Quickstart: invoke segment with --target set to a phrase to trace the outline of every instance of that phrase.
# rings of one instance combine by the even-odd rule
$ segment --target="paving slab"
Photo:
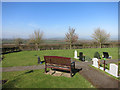
[[[62,76],[67,77],[71,77],[70,74],[70,73],[59,71],[50,70],[46,73],[44,74],[48,74],[54,76]]]
[[[52,70],[50,70],[46,73],[44,74],[48,74],[52,75],[56,72]]]
[[[56,72],[52,75],[55,76],[61,76],[62,74],[62,72]]]
[[[70,74],[71,73],[63,73],[62,76],[67,77],[71,77]]]

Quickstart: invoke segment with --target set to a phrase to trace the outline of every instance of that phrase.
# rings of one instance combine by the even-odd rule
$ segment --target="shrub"
[[[97,52],[95,52],[94,57],[95,58],[101,59],[100,56],[101,55]]]

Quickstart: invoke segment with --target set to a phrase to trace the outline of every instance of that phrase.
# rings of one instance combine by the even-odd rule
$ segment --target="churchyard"
[[[106,60],[109,61],[111,60],[109,59],[112,59],[112,56],[109,56],[108,52],[103,52],[104,55],[100,56],[98,52],[95,52],[94,57],[93,59],[92,57],[92,66],[99,69],[104,71],[108,73],[110,75],[118,79],[120,78],[119,72],[119,68],[118,67],[120,62],[119,62],[116,60],[117,61],[113,60],[112,61],[112,63],[108,62],[110,63],[107,62],[106,64]],[[79,59],[79,58],[77,55],[77,51],[75,50],[74,54],[74,58]],[[87,61],[89,60],[85,60],[84,56],[85,58],[84,54],[83,57],[81,59],[83,58],[82,62],[83,61],[89,62]],[[104,62],[101,62],[100,58],[101,60],[101,56],[103,60],[102,61]],[[83,54],[81,51],[79,57],[81,55],[81,52]],[[105,58],[107,57],[107,59]],[[107,53],[107,56],[106,55]]]
[[[28,88],[26,89],[35,88],[96,88],[94,89],[110,88],[117,89],[120,82],[120,61],[118,62],[120,54],[118,38],[118,8],[120,3],[116,2],[94,2],[85,0],[85,2],[79,1],[75,1],[71,2],[70,0],[57,2],[50,1],[44,2],[38,0],[34,2],[33,0],[29,0],[17,2],[12,0],[4,0],[1,3],[1,21],[1,28],[2,34],[1,32],[0,58],[0,74],[1,72],[0,81],[0,88],[23,88],[21,89]]]
[[[110,75],[111,75],[116,78],[120,78],[119,77],[118,64],[114,63],[108,63],[106,66],[106,63],[104,67],[104,64],[103,64],[99,66],[98,61],[98,59],[97,58],[93,58],[92,62],[93,60],[93,62],[92,66],[97,68],[108,73]]]
[[[93,70],[95,65],[95,69],[99,71],[100,72],[102,72],[98,70],[98,63],[93,61],[93,63],[91,63],[94,57],[94,54],[96,51],[99,52],[101,57],[103,52],[109,52],[110,56],[112,56],[112,60],[115,61],[113,60],[117,61],[118,57],[118,48],[86,48],[84,49],[78,49],[64,50],[51,50],[33,51],[24,51],[13,53],[4,54],[4,59],[0,62],[2,62],[2,67],[10,69],[10,68],[27,66],[38,66],[43,65],[43,67],[39,69],[36,70],[32,69],[28,70],[18,71],[4,72],[4,68],[2,74],[2,80],[6,81],[5,82],[3,85],[3,88],[98,88],[82,74],[81,75],[82,70],[85,72],[84,69],[87,69],[87,67],[88,67],[93,66]],[[72,77],[59,76],[49,75],[51,74],[45,74],[44,65],[45,64],[44,62],[41,64],[39,63],[38,65],[38,56],[39,56],[41,61],[45,61],[44,60],[44,56],[59,56],[72,58],[76,63],[76,68],[79,67],[83,66],[82,69],[78,72]],[[106,64],[109,65],[109,69],[110,70],[106,71],[113,75],[117,75],[116,78],[118,75],[116,70],[119,68],[118,67],[118,65],[116,69],[116,65],[111,63]],[[84,62],[76,58],[75,60],[75,50],[77,51],[77,56],[79,56],[79,52],[83,52],[83,53],[88,61],[86,63],[86,61]],[[108,77],[110,76],[103,71],[105,70],[102,70],[106,77]],[[91,71],[92,74],[92,70],[88,68],[88,70],[89,71],[87,74]],[[105,58],[101,58],[100,61],[103,61],[104,59]],[[109,77],[114,79],[114,77],[111,76]],[[90,62],[90,63],[89,65],[86,64]],[[106,61],[106,62],[110,60],[111,59],[107,60]],[[88,65],[86,68],[84,66]],[[50,70],[49,68],[48,71]]]

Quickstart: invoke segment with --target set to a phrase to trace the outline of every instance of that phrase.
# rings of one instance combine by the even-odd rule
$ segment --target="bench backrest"
[[[44,56],[45,61],[46,65],[47,63],[52,64],[62,65],[69,66],[71,65],[71,58],[64,57],[56,56]]]

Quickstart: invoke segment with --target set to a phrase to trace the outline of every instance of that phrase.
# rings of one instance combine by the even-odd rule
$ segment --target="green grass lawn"
[[[53,76],[44,74],[44,70],[34,70],[33,72],[27,73],[30,71],[25,71],[9,72],[3,72],[2,75],[2,79],[4,80],[8,80],[8,82],[4,84],[3,83],[3,88],[94,88],[94,86],[92,86],[90,82],[89,82],[85,79],[78,73],[74,74],[76,75],[71,78],[60,76],[61,77],[55,76]]]
[[[44,59],[43,57],[47,55],[60,56],[73,58],[74,56],[74,49],[70,50],[51,50],[35,51],[24,51],[13,53],[6,54],[4,55],[5,57],[2,62],[2,66],[5,67],[21,66],[37,65],[37,55],[40,56],[41,60],[45,60]],[[102,56],[102,52],[109,52],[110,56],[112,56],[112,59],[118,59],[118,48],[87,48],[83,49],[75,49],[79,52],[83,52],[87,57],[93,58],[94,54],[96,51],[100,53],[101,57]],[[79,56],[79,53],[78,54]]]
[[[106,64],[108,65],[105,65],[105,69],[108,69],[109,71],[110,64]],[[100,67],[104,67],[104,64],[101,64]]]

